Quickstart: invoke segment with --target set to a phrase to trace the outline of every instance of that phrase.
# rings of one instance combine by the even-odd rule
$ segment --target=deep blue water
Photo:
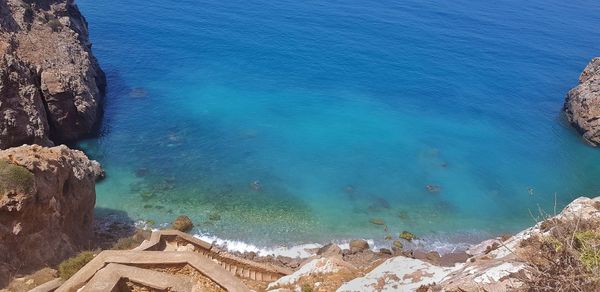
[[[426,239],[459,242],[517,230],[531,224],[540,209],[553,213],[555,197],[558,209],[577,196],[600,193],[600,151],[584,144],[560,114],[565,93],[575,84],[587,61],[600,54],[600,2],[593,0],[519,0],[293,1],[183,0],[177,1],[79,0],[79,6],[89,22],[94,51],[107,74],[109,84],[101,137],[79,143],[88,154],[102,163],[109,177],[97,186],[97,206],[125,211],[133,218],[164,223],[183,213],[195,220],[197,232],[264,245],[291,244],[363,237],[379,240],[407,229]],[[383,219],[388,227],[371,224],[371,219]],[[436,192],[426,190],[429,184]]]

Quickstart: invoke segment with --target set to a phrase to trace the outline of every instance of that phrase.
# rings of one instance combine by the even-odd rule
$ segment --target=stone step
[[[241,258],[220,250],[216,248],[211,244],[196,238],[186,233],[175,230],[160,230],[152,233],[150,240],[144,242],[133,250],[152,250],[156,251],[163,250],[176,250],[180,247],[190,244],[194,247],[194,251],[211,259],[236,276],[244,279],[248,279],[256,281],[271,282],[294,272],[290,269],[258,263]]]
[[[155,290],[179,292],[198,291],[201,287],[195,287],[194,283],[189,279],[155,271],[121,264],[110,263],[95,274],[85,285],[81,292],[93,292],[120,291],[119,285],[123,279]]]
[[[134,250],[130,251],[104,251],[99,254],[91,261],[56,290],[58,292],[74,292],[83,287],[101,270],[110,264],[117,264],[142,267],[154,266],[158,267],[163,266],[184,265],[188,265],[227,291],[232,292],[245,292],[250,291],[242,282],[216,263],[208,258],[198,253],[192,252],[162,251],[141,251]],[[146,270],[150,273],[154,273],[156,271]]]

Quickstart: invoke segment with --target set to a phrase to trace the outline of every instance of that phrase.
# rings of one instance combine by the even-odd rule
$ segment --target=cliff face
[[[95,201],[95,181],[102,171],[98,163],[87,158],[84,153],[61,146],[50,148],[28,145],[0,151],[0,287],[4,286],[10,275],[16,271],[23,272],[28,269],[34,269],[53,264],[71,255],[76,251],[89,247],[93,236],[92,224]]]
[[[584,70],[579,79],[579,84],[574,88],[568,92],[565,103],[564,108],[567,118],[572,125],[583,135],[584,139],[594,146],[600,146],[600,57],[596,57],[590,62]]]
[[[105,77],[91,51],[91,45],[88,39],[87,23],[72,0],[0,0],[0,89],[0,148],[4,149],[25,143],[32,144],[51,145],[53,141],[58,142],[74,140],[91,132],[98,123],[101,112],[102,97],[105,86]]]

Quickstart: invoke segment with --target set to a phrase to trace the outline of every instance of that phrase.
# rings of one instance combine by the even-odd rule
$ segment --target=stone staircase
[[[219,249],[211,244],[179,231],[173,230],[160,230],[152,233],[151,238],[132,250],[126,251],[107,250],[100,253],[91,261],[63,284],[60,280],[55,280],[33,289],[34,292],[51,291],[159,291],[258,291],[263,290],[269,283],[292,273],[290,269],[254,262],[241,258]]]

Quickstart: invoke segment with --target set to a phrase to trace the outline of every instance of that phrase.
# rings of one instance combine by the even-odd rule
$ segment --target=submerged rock
[[[376,197],[373,202],[368,206],[368,210],[372,212],[376,212],[384,210],[390,209],[391,207],[388,201],[383,198],[379,197]]]
[[[142,87],[135,87],[134,89],[133,87],[129,93],[130,96],[134,98],[140,98],[147,97],[147,91]]]
[[[431,193],[437,193],[441,191],[441,187],[437,185],[427,185],[426,188],[427,191]]]
[[[371,224],[378,225],[383,225],[385,224],[384,220],[380,219],[372,219],[369,221]]]
[[[564,111],[568,120],[577,130],[587,142],[594,146],[600,146],[600,57],[596,57],[590,62],[579,77],[579,84],[568,92],[566,98],[564,106]]]
[[[171,225],[171,228],[177,230],[184,232],[187,232],[191,230],[194,226],[193,222],[192,221],[188,216],[182,215],[181,215],[174,220]]]
[[[208,219],[212,221],[219,221],[221,218],[220,214],[215,212],[211,212],[208,216]]]

